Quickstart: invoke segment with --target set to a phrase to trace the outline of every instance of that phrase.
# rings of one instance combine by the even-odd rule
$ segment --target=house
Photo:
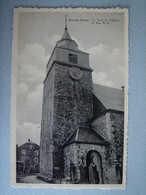
[[[23,172],[25,174],[38,173],[39,171],[39,163],[40,149],[39,145],[38,145],[30,140],[29,138],[27,142],[20,146],[17,145],[16,148],[16,161],[17,173],[21,173]]]

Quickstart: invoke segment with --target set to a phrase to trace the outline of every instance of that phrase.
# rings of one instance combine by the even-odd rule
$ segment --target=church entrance
[[[91,184],[103,184],[102,169],[101,158],[100,154],[96,151],[94,150],[92,150],[88,152],[86,158],[87,172],[88,182]]]

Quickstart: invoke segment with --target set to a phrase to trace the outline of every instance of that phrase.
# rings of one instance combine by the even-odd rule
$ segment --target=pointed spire
[[[65,15],[65,30],[63,35],[62,38],[58,41],[56,46],[59,46],[67,48],[71,48],[75,50],[79,50],[78,49],[77,47],[78,47],[77,43],[73,40],[72,39],[68,31],[67,22],[67,15]]]
[[[66,29],[63,35],[61,40],[66,39],[72,40],[70,35],[69,34],[67,30]]]
[[[68,32],[67,21],[67,15],[65,15],[65,31],[63,35],[61,40],[66,39],[72,40],[71,37]]]

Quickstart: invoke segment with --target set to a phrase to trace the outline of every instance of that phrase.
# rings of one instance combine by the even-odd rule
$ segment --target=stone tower
[[[82,51],[78,49],[78,45],[75,41],[71,39],[66,26],[65,31],[60,41],[57,42],[49,61],[47,65],[47,72],[46,77],[44,81],[43,102],[42,111],[41,134],[40,153],[40,177],[41,177],[49,181],[62,178],[64,177],[63,145],[65,142],[78,127],[82,127],[89,128],[91,124],[90,119],[92,118],[93,110],[93,97],[92,70],[89,65],[89,54]]]

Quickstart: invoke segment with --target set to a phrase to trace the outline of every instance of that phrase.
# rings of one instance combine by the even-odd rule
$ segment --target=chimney
[[[121,87],[124,92],[124,90],[125,86],[123,86]]]

